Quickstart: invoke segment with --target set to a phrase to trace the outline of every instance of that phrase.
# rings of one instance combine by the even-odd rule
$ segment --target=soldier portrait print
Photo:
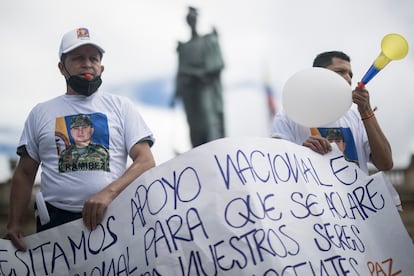
[[[354,139],[351,130],[348,128],[339,127],[335,128],[318,128],[319,132],[320,132],[321,136],[325,138],[331,142],[335,142],[338,147],[340,151],[342,151],[346,160],[354,163],[359,164],[357,152]]]
[[[109,140],[107,120],[105,115],[100,113],[93,114],[80,114],[69,116],[65,116],[63,122],[67,131],[65,134],[69,137],[62,138],[62,123],[59,126],[57,121],[62,122],[62,119],[56,121],[56,136],[60,135],[60,139],[56,139],[56,143],[60,142],[60,145],[57,144],[59,157],[59,164],[58,162],[59,172],[64,173],[74,171],[89,171],[93,170],[110,171],[109,162]],[[61,140],[65,140],[65,138],[70,141],[70,145],[63,150]]]

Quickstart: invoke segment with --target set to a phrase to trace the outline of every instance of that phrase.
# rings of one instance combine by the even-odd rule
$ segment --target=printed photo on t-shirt
[[[338,128],[318,128],[319,132],[320,132],[321,136],[325,138],[331,142],[335,142],[338,147],[344,154],[345,159],[348,161],[353,162],[359,165],[357,150],[355,144],[352,132],[349,128],[344,128],[340,127]]]
[[[55,137],[57,153],[59,157],[59,161],[58,166],[61,173],[76,171],[90,171],[95,170],[110,171],[109,162],[109,136],[108,121],[106,115],[101,113],[95,113],[91,114],[78,114],[61,117],[56,118],[55,133]]]

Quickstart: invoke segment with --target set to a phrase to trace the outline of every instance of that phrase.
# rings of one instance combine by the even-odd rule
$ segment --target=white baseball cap
[[[68,53],[69,52],[83,45],[89,44],[95,46],[102,54],[105,53],[104,49],[101,47],[95,35],[91,34],[91,33],[88,28],[77,28],[66,33],[62,38],[59,50],[59,58],[61,58],[62,54]]]

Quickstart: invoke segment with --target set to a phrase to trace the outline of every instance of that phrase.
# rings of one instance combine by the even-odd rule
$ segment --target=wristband
[[[370,115],[366,116],[368,117],[361,118],[362,121],[365,121],[370,119],[374,117],[375,117],[375,112],[377,109],[377,107],[375,107]]]

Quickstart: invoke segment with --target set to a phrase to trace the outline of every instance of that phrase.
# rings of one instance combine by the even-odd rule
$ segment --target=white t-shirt
[[[40,163],[42,168],[41,181],[41,190],[45,200],[56,207],[69,211],[80,212],[86,199],[98,192],[114,180],[120,177],[125,171],[129,151],[136,143],[146,140],[151,146],[154,141],[152,133],[144,121],[134,104],[128,98],[104,93],[98,91],[88,97],[77,95],[62,95],[45,102],[36,105],[31,111],[27,119],[19,144],[19,148],[24,145],[30,157]],[[59,170],[59,158],[63,151],[74,145],[73,137],[71,133],[71,127],[74,117],[85,114],[90,120],[93,128],[92,142],[99,145],[101,151],[109,152],[109,168],[105,165],[105,170],[98,164],[96,156],[90,162],[85,154],[82,163],[76,157],[78,153],[74,154],[71,165],[66,162],[66,170]]]
[[[344,115],[335,122],[331,124],[318,128],[319,131],[323,137],[326,137],[332,130],[340,132],[345,144],[345,156],[348,160],[359,164],[360,169],[367,173],[368,173],[368,163],[371,150],[370,149],[366,132],[358,112],[353,105]],[[273,119],[271,137],[288,140],[302,146],[305,141],[311,134],[310,129],[294,122],[283,112],[279,112]]]

